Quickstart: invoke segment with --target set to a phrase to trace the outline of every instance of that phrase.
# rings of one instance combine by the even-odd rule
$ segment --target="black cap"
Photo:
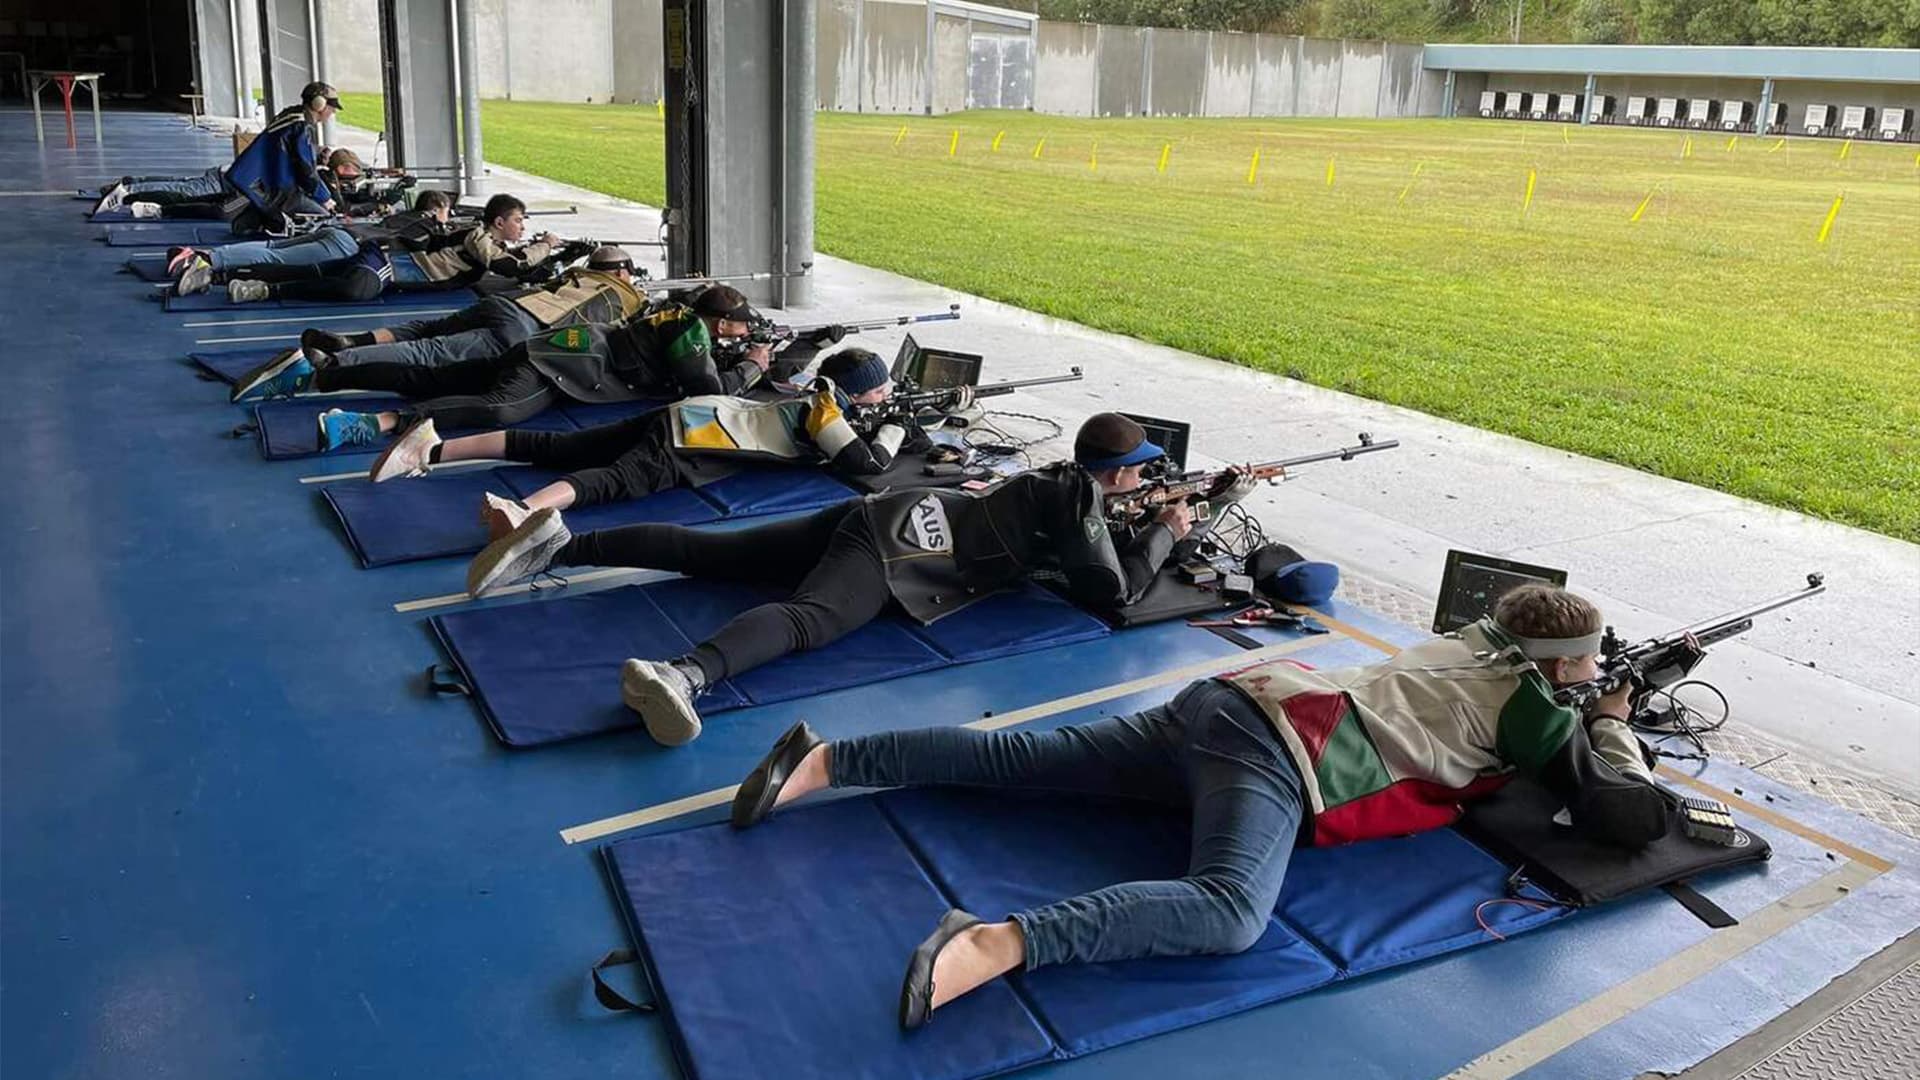
[[[717,284],[702,289],[694,299],[691,305],[696,314],[707,317],[746,322],[753,318],[754,312],[743,293],[729,286]]]
[[[301,92],[301,101],[303,106],[308,105],[315,98],[321,98],[338,111],[345,110],[338,97],[338,91],[329,83],[322,81],[315,81],[306,85]]]
[[[1118,413],[1105,412],[1093,415],[1077,431],[1074,447],[1074,460],[1089,470],[1113,469],[1146,462],[1165,455],[1164,449],[1147,440],[1145,431],[1138,423]]]

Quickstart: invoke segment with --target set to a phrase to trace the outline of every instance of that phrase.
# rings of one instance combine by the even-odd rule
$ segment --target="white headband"
[[[1580,657],[1596,654],[1600,651],[1602,634],[1598,631],[1584,636],[1567,638],[1531,638],[1512,634],[1524,655],[1533,660]]]

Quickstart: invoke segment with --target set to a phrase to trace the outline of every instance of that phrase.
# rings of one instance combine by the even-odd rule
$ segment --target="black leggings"
[[[665,414],[655,413],[573,432],[509,430],[505,433],[505,458],[568,473],[560,479],[574,488],[576,507],[633,499],[688,483],[670,445],[670,420]]]
[[[578,535],[556,555],[554,562],[565,565],[626,566],[677,571],[691,576],[785,585],[794,589],[788,600],[758,606],[736,616],[689,654],[710,685],[793,652],[821,647],[865,625],[884,610],[891,598],[881,553],[858,498],[799,517],[738,530],[698,530],[672,525],[641,524]]]
[[[452,428],[498,428],[522,422],[565,399],[521,354],[509,353],[507,357],[472,360],[432,368],[400,363],[377,363],[317,368],[312,386],[318,391],[353,390],[390,391],[414,400],[410,412],[419,417],[430,417]]]
[[[268,282],[270,298],[328,302],[366,302],[379,298],[387,285],[373,269],[354,262],[304,265],[257,264],[227,273],[228,281],[246,279]]]

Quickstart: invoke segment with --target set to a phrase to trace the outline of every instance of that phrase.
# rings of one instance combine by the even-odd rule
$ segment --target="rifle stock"
[[[1333,460],[1348,461],[1365,454],[1398,448],[1398,440],[1376,441],[1370,434],[1360,433],[1356,445],[1297,457],[1151,481],[1133,490],[1107,496],[1106,507],[1109,516],[1128,521],[1165,506],[1210,498],[1222,493],[1233,482],[1228,478],[1236,472],[1258,480],[1276,482],[1289,478],[1292,469],[1308,464]]]

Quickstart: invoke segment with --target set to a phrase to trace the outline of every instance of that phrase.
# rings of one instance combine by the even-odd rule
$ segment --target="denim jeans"
[[[437,318],[418,320],[390,328],[396,339],[393,343],[352,347],[334,354],[335,366],[349,366],[372,363],[397,363],[434,368],[459,361],[496,358],[540,331],[540,323],[522,307],[502,297],[488,297],[462,310]]]
[[[228,190],[222,168],[216,167],[201,175],[179,178],[146,177],[136,178],[129,186],[127,201],[142,201],[143,196],[154,195],[167,197],[165,201],[186,200],[217,197],[226,194]]]
[[[1276,901],[1303,819],[1303,786],[1298,772],[1258,707],[1224,684],[1208,680],[1191,684],[1170,703],[1142,712],[1049,731],[980,731],[950,727],[884,733],[832,742],[830,762],[833,786],[948,785],[1045,790],[1148,800],[1186,807],[1191,813],[1192,843],[1187,874],[1177,879],[1117,884],[1010,916],[1024,931],[1027,969],[1053,964],[1243,951],[1262,936]]]
[[[359,251],[359,241],[344,230],[336,227],[327,227],[310,234],[284,239],[244,242],[210,248],[207,253],[215,269],[223,272],[254,265],[315,266],[352,259]]]

